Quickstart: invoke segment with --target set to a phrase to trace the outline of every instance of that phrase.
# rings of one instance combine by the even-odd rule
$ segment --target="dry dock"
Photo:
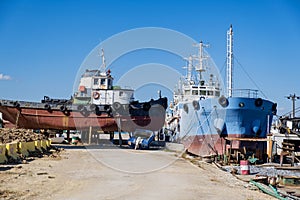
[[[198,166],[184,159],[177,157],[175,153],[158,150],[148,151],[137,151],[126,148],[122,149],[107,145],[100,146],[98,145],[87,149],[83,146],[70,146],[61,152],[59,156],[38,158],[26,164],[14,165],[0,165],[0,199],[101,199],[173,199],[198,199],[274,199],[258,191],[253,191],[246,187],[248,184],[237,179],[230,174],[217,169],[213,164],[202,163]]]

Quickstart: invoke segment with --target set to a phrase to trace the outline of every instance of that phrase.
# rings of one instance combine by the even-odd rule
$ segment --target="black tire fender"
[[[264,101],[260,98],[257,98],[255,101],[255,106],[258,107],[262,106],[263,102]]]
[[[143,106],[143,110],[145,111],[149,111],[151,107],[150,103],[146,102],[148,103],[144,103]]]
[[[46,104],[45,103],[44,108],[49,111],[50,109],[51,111],[51,106],[48,104]]]
[[[192,103],[195,110],[199,110],[200,108],[199,102],[196,100],[195,99]]]
[[[229,103],[228,99],[224,96],[222,95],[219,99],[218,101],[221,106],[225,108],[226,107],[230,104]]]

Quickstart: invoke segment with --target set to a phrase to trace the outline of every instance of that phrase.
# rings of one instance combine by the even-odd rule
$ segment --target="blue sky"
[[[224,68],[226,48],[226,32],[230,24],[233,24],[234,32],[234,49],[235,57],[259,87],[270,100],[278,103],[279,115],[291,110],[291,102],[284,97],[293,93],[300,95],[300,85],[299,81],[300,67],[300,0],[282,0],[224,1],[220,0],[192,1],[161,1],[157,0],[147,1],[88,1],[54,0],[50,1],[30,0],[17,1],[11,0],[0,0],[0,98],[5,99],[27,100],[38,101],[45,95],[54,97],[69,98],[72,94],[74,79],[81,64],[90,51],[100,43],[115,34],[131,29],[145,27],[161,27],[175,30],[185,34],[197,41],[202,40],[211,44],[207,51],[220,69]],[[166,54],[158,55],[150,52],[151,57],[144,53],[137,53],[136,58],[129,54],[127,59],[121,59],[113,65],[122,65],[122,69],[112,65],[116,80],[122,76],[121,72],[128,70],[139,64],[169,60],[168,64],[180,71],[183,63],[178,59]],[[234,71],[234,87],[239,88],[256,88],[236,63]],[[296,105],[300,106],[300,100]]]

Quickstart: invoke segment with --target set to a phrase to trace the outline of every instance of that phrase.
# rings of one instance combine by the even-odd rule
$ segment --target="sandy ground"
[[[59,157],[54,158],[50,157],[45,157],[32,160],[28,164],[0,166],[0,199],[88,199],[104,199],[108,200],[117,199],[164,199],[181,200],[186,199],[190,200],[195,199],[237,199],[241,200],[246,199],[273,199],[273,198],[258,191],[254,191],[244,187],[247,183],[238,180],[230,174],[222,171],[210,164],[202,163],[198,166],[184,159],[176,157],[175,153],[158,150],[148,151],[115,148],[110,146],[101,146],[97,145],[87,149],[82,146],[71,146],[62,151]]]

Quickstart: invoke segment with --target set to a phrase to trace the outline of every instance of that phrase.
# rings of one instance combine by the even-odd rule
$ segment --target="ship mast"
[[[233,83],[232,79],[233,73],[233,33],[232,24],[227,32],[227,95],[228,97],[232,97]]]
[[[192,77],[192,71],[193,65],[192,60],[192,56],[189,56],[188,61],[188,68],[187,79],[189,83],[191,83]]]
[[[106,66],[106,61],[105,60],[104,51],[102,47],[101,52],[102,63],[100,67],[100,72],[105,72]]]
[[[198,73],[199,77],[198,78],[200,82],[202,79],[202,72],[205,72],[205,68],[203,64],[203,62],[206,58],[207,60],[207,56],[204,56],[204,47],[208,47],[208,45],[207,44],[203,44],[203,43],[201,40],[200,42],[197,46],[199,47],[198,54],[199,55],[195,57],[197,58],[199,62],[199,66],[195,69]]]

